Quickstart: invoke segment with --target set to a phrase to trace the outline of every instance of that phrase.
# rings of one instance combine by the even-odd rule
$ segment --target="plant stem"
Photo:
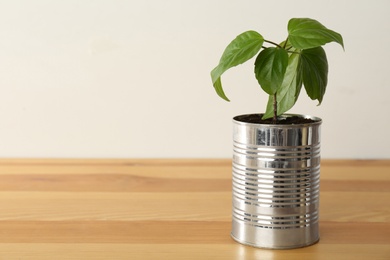
[[[273,120],[273,124],[276,124],[278,120],[277,113],[277,94],[275,93],[273,97],[273,105],[274,111]]]
[[[298,54],[298,55],[302,53],[295,51],[291,51],[287,50],[288,53],[294,54]]]
[[[278,44],[274,42],[267,40],[263,39],[265,40],[263,41],[274,45],[280,48],[281,48],[283,47]]]
[[[284,43],[283,49],[284,48],[285,49],[287,45],[288,39],[288,37],[287,37]]]

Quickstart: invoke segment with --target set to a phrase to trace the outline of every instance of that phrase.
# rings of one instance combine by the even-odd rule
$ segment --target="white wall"
[[[292,1],[228,0],[164,0],[122,1],[118,0],[64,1],[42,0],[4,1],[0,2],[0,157],[231,157],[231,119],[235,114],[263,112],[267,98],[255,81],[251,64],[232,69],[223,78],[226,93],[233,101],[229,103],[219,98],[214,92],[209,75],[210,70],[216,65],[224,48],[237,34],[250,29],[257,30],[267,38],[282,41],[286,36],[286,24],[290,17],[311,17],[344,35],[346,51],[335,44],[325,46],[330,66],[329,83],[323,104],[319,107],[303,93],[297,105],[291,112],[316,115],[323,118],[322,147],[323,158],[390,158],[389,112],[390,108],[390,71],[388,66],[390,61],[390,1],[337,0],[325,1],[301,0]]]

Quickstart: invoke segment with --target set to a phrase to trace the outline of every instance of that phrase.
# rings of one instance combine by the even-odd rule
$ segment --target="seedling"
[[[229,69],[245,62],[257,55],[254,65],[254,71],[256,79],[263,90],[270,96],[262,119],[273,118],[274,123],[278,121],[278,116],[286,112],[294,106],[300,94],[303,85],[308,96],[313,100],[318,100],[320,105],[326,90],[328,75],[328,64],[326,55],[322,46],[331,42],[335,42],[339,44],[344,48],[343,39],[340,34],[327,28],[317,21],[309,18],[292,18],[288,23],[288,35],[285,41],[278,43],[265,39],[260,33],[250,30],[239,35],[228,45],[223,53],[218,65],[211,72],[212,83],[218,95],[225,100],[229,101],[223,90],[221,80],[221,75]]]

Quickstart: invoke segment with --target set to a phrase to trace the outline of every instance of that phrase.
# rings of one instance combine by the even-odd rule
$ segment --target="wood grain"
[[[188,259],[390,259],[390,160],[324,160],[321,165],[320,242],[310,247],[291,250],[264,250],[241,245],[230,239],[231,189],[231,160],[191,159],[74,159],[0,159],[0,259]]]
[[[229,236],[231,222],[227,221],[131,221],[78,221],[1,221],[0,226],[3,235],[0,239],[0,243],[66,243],[70,241],[74,243],[124,243],[181,244],[236,244]],[[343,223],[323,221],[320,229],[321,235],[321,243],[328,244],[375,244],[390,245],[390,238],[388,235],[390,231],[390,226],[384,223]]]

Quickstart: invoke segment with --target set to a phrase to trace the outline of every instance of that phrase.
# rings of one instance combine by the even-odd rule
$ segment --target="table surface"
[[[160,259],[349,259],[390,259],[390,160],[368,161],[346,160],[322,160],[321,167],[320,242],[310,247],[290,250],[269,250],[253,248],[236,243],[230,238],[231,218],[231,160],[175,159],[155,160],[141,159],[118,160],[0,159],[0,260],[19,259]]]

